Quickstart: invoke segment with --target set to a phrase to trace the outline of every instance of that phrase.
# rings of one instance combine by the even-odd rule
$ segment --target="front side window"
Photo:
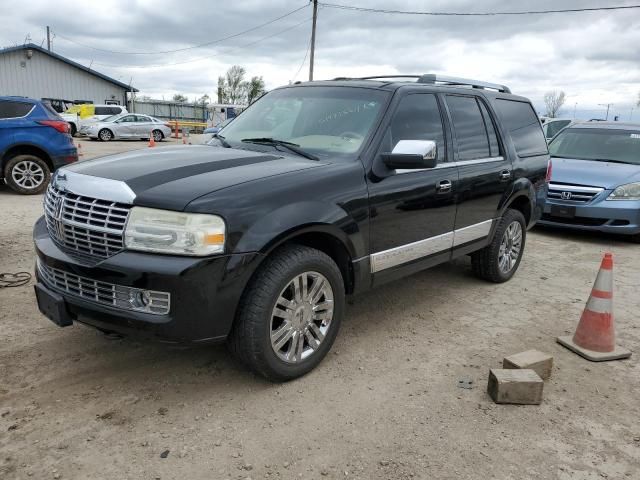
[[[367,88],[345,87],[289,87],[275,90],[262,97],[248,108],[224,129],[224,140],[233,146],[262,150],[266,147],[245,140],[256,139],[271,139],[290,142],[315,155],[346,155],[355,153],[360,149],[373,126],[388,98],[388,92]]]
[[[626,163],[640,165],[640,130],[605,129],[587,128],[568,128],[559,133],[549,145],[549,153],[555,157],[597,161]]]
[[[539,155],[543,155],[547,153],[547,147],[546,140],[542,131],[542,127],[534,110],[530,103],[515,100],[497,99],[495,102],[495,106],[502,120],[502,124],[510,134],[518,156],[525,157]]]
[[[444,162],[446,158],[445,141],[441,115],[435,95],[431,94],[409,94],[402,98],[395,112],[391,123],[383,142],[383,150],[391,152],[397,143],[401,140],[430,140],[436,142],[437,148],[438,162]]]
[[[454,128],[458,151],[458,158],[460,161],[486,158],[491,157],[491,152],[488,135],[482,113],[476,100],[474,97],[460,96],[447,96],[447,102]]]
[[[23,102],[15,101],[0,101],[0,119],[17,118],[23,117],[27,115],[31,110],[33,108],[33,104]]]

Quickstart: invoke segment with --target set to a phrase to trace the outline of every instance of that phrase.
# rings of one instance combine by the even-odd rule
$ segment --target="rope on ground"
[[[29,272],[18,272],[16,273],[0,273],[0,289],[10,287],[16,287],[26,285],[31,280],[32,276]]]

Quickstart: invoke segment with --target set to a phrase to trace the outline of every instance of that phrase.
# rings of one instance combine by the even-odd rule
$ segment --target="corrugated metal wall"
[[[36,50],[32,50],[33,54],[32,58],[28,60],[25,49],[0,55],[0,95],[10,95],[25,96],[38,99],[43,98],[56,98],[68,100],[89,100],[97,104],[102,104],[109,100],[115,100],[123,105],[125,101],[125,90],[120,87],[49,56]]]
[[[133,106],[128,109],[137,113],[150,115],[165,120],[178,120],[204,122],[207,120],[207,107],[200,104],[193,104],[151,100],[153,101],[135,101]]]

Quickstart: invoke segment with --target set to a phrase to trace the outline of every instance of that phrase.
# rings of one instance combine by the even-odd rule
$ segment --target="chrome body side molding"
[[[460,245],[489,236],[494,221],[493,219],[465,227],[459,229],[426,239],[374,253],[370,255],[371,274],[441,252]]]

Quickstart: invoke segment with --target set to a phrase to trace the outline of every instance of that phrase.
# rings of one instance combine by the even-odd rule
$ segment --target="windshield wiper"
[[[224,148],[232,148],[230,144],[224,139],[226,138],[222,136],[216,133],[212,137],[218,139],[221,144]]]
[[[316,160],[320,158],[304,150],[297,144],[290,142],[276,139],[268,137],[260,137],[258,138],[248,138],[240,140],[245,143],[251,143],[269,145],[277,146],[281,146],[299,155],[309,159]]]

